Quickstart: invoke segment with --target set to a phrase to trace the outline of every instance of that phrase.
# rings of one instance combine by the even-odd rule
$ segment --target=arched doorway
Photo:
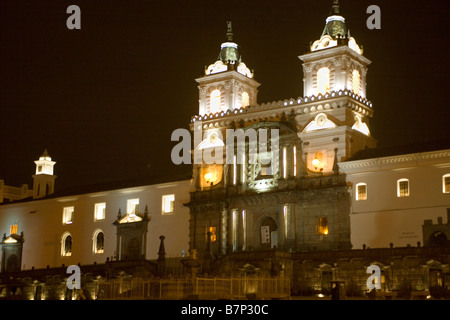
[[[446,234],[440,231],[436,231],[432,233],[429,239],[429,242],[431,246],[444,246],[448,244],[448,240]]]
[[[269,217],[265,217],[262,221],[260,227],[260,240],[261,248],[266,249],[277,247],[278,245],[277,223],[276,222],[273,218]]]

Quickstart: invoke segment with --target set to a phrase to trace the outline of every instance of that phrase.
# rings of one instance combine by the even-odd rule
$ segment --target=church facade
[[[367,74],[370,61],[350,33],[335,1],[320,38],[311,44],[310,51],[299,56],[303,69],[303,97],[259,104],[257,99],[259,83],[255,80],[253,71],[244,63],[230,23],[216,61],[206,68],[203,76],[197,79],[199,91],[199,113],[191,118],[190,129],[194,136],[192,174],[182,179],[169,179],[87,188],[66,193],[55,192],[54,162],[46,150],[37,162],[32,191],[25,185],[20,188],[7,187],[0,179],[0,230],[3,234],[1,269],[3,273],[80,264],[89,265],[115,261],[161,261],[162,257],[178,257],[199,267],[200,272],[211,274],[237,274],[250,267],[264,275],[290,277],[293,293],[316,292],[329,288],[330,280],[341,280],[358,292],[363,292],[367,275],[364,270],[371,264],[378,264],[383,272],[383,283],[393,291],[412,281],[408,270],[418,269],[413,278],[416,291],[450,284],[449,256],[450,222],[450,146],[389,150],[376,148],[376,140],[370,133],[370,122],[375,110],[367,95]]]

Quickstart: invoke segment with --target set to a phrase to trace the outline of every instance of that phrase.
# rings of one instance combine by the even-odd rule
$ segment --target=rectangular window
[[[367,184],[363,183],[360,183],[356,185],[356,200],[358,201],[362,200],[366,200],[367,198]]]
[[[105,218],[106,207],[106,203],[97,203],[96,205],[95,203],[95,208],[94,217],[95,221],[104,220]]]
[[[283,150],[283,177],[284,179],[287,178],[287,154],[286,147],[284,147]]]
[[[127,214],[132,213],[136,214],[137,213],[139,212],[139,199],[131,199],[127,200]]]
[[[73,206],[71,207],[64,207],[63,210],[63,224],[72,224],[73,220],[74,211],[74,207]]]
[[[162,198],[162,213],[163,215],[173,213],[174,211],[174,207],[175,195],[173,194],[169,195],[164,195]]]
[[[327,235],[328,233],[328,225],[327,227],[328,222],[327,217],[317,217],[316,222],[316,234],[319,235]]]
[[[450,193],[450,174],[447,174],[443,176],[443,193]]]
[[[11,225],[10,228],[10,235],[17,234],[18,234],[18,225]]]
[[[409,195],[409,180],[407,179],[401,179],[397,181],[397,196],[400,197],[408,197]]]

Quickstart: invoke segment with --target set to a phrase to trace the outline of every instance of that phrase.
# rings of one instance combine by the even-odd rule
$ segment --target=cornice
[[[312,96],[294,99],[294,98],[253,105],[243,108],[237,108],[233,110],[222,111],[214,114],[196,115],[191,118],[191,123],[198,121],[206,122],[226,120],[237,121],[247,118],[258,118],[278,115],[284,113],[289,113],[293,110],[298,115],[308,114],[312,113],[321,112],[337,108],[345,107],[358,112],[370,118],[373,114],[373,107],[370,101],[354,93],[350,90],[339,90],[330,92],[324,95],[321,94]],[[347,101],[342,101],[343,98],[347,98]]]
[[[383,157],[376,158],[342,162],[338,164],[341,170],[347,173],[357,172],[358,170],[367,171],[374,170],[393,169],[407,165],[411,167],[415,167],[424,164],[433,164],[434,160],[440,161],[443,159],[450,161],[450,148],[445,150],[440,150],[428,152],[407,154]]]

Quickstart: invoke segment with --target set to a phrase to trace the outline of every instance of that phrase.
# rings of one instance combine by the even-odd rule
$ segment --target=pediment
[[[312,121],[307,125],[303,131],[304,132],[310,132],[325,129],[329,129],[336,128],[337,126],[334,122],[329,119],[325,113],[320,113],[315,117],[313,121]]]

